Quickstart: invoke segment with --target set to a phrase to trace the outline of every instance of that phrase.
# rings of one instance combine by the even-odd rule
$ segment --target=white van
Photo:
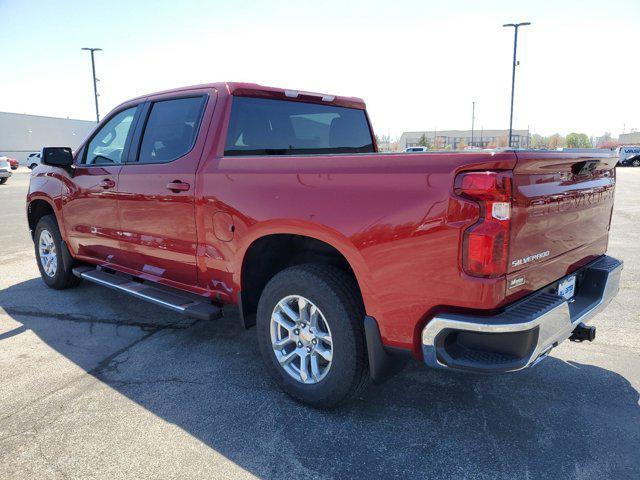
[[[616,149],[616,154],[617,152],[619,158],[618,165],[623,166],[629,166],[640,167],[640,145],[632,145],[630,146],[621,146]]]
[[[28,168],[32,170],[37,166],[41,164],[41,153],[39,152],[36,152],[29,154],[27,160],[27,164]]]
[[[413,147],[409,147],[405,148],[404,152],[407,153],[414,153],[425,152],[429,151],[429,148],[425,146],[411,146]]]

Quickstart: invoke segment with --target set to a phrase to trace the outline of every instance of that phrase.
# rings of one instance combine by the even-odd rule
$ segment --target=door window
[[[204,96],[199,96],[154,102],[148,117],[140,148],[138,163],[168,163],[188,153],[192,148],[197,135],[205,98]]]
[[[131,128],[135,113],[137,107],[132,107],[117,114],[103,126],[100,129],[88,144],[87,153],[84,159],[84,163],[88,165],[101,165],[118,164],[122,163],[123,154],[127,139],[131,132]]]

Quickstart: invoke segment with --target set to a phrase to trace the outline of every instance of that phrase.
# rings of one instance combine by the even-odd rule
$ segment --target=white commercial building
[[[632,132],[628,133],[624,133],[619,135],[618,142],[623,145],[630,145],[640,144],[640,132]]]
[[[485,148],[506,147],[508,143],[509,130],[492,130],[478,129],[473,131],[469,130],[433,130],[427,131],[405,132],[401,135],[399,142],[401,149],[416,146],[420,146],[421,140],[426,140],[427,145],[421,145],[442,149],[447,148],[458,149],[459,147],[470,146]],[[513,130],[512,135],[512,146],[515,148],[528,148],[530,143],[529,133],[528,130]]]
[[[29,153],[40,151],[43,146],[67,146],[75,150],[88,134],[96,125],[95,121],[78,120],[74,119],[40,116],[14,113],[0,112],[0,156],[7,156],[15,158],[24,164]]]

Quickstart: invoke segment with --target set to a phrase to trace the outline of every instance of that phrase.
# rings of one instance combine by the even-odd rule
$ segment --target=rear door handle
[[[109,179],[103,179],[98,185],[104,189],[114,188],[116,184],[115,183],[113,180]]]
[[[174,192],[187,191],[190,189],[190,185],[188,183],[176,180],[176,181],[171,182],[166,185],[166,188]]]

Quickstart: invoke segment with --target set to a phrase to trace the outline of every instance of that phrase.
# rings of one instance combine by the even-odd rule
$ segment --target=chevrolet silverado
[[[41,164],[33,170],[27,200],[27,215],[42,280],[53,289],[68,289],[84,279],[202,320],[218,319],[224,304],[237,304],[244,327],[256,326],[259,347],[267,369],[282,389],[297,400],[316,407],[333,407],[356,396],[370,379],[381,383],[412,358],[434,368],[489,373],[512,372],[537,364],[563,340],[594,340],[595,327],[586,325],[618,292],[622,262],[606,255],[614,197],[616,156],[604,153],[515,150],[480,150],[421,153],[380,153],[362,99],[236,83],[217,83],[162,92],[133,99],[115,108],[73,153],[68,147],[45,147]]]

